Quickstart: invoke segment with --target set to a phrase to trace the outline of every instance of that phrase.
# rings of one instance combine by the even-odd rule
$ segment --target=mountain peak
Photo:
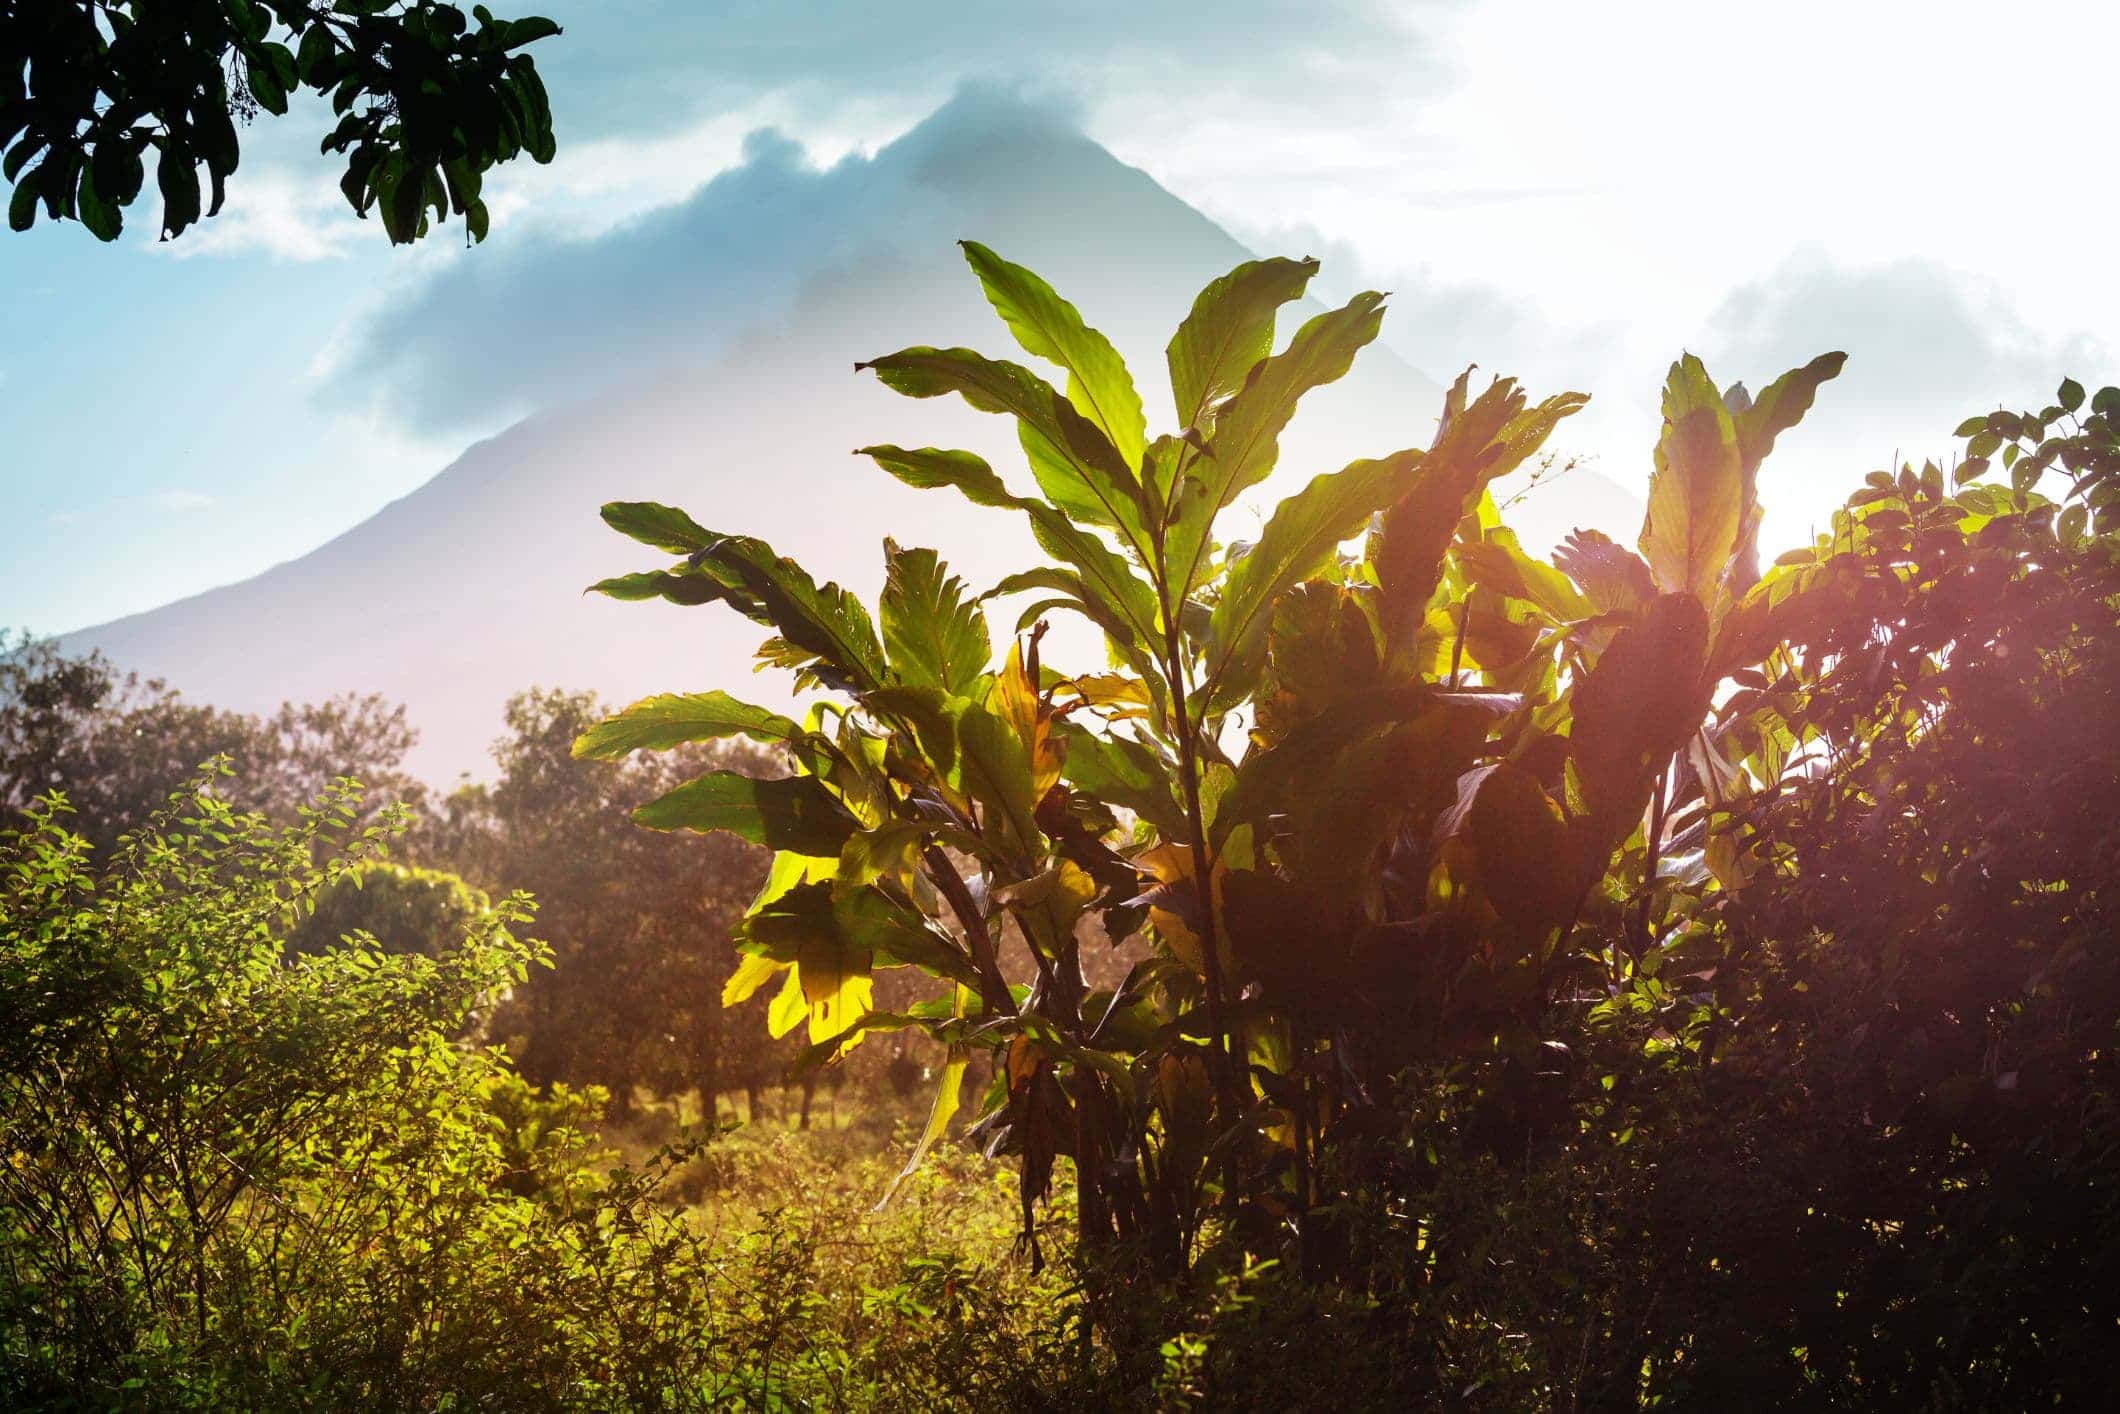
[[[993,583],[1038,557],[1018,518],[901,486],[846,450],[874,442],[966,447],[1015,477],[1022,459],[1006,420],[970,412],[955,399],[905,400],[851,370],[855,361],[915,343],[1004,349],[1008,341],[954,243],[971,236],[1040,271],[1120,347],[1156,417],[1165,341],[1201,286],[1250,255],[1214,223],[1080,134],[1063,108],[973,88],[873,156],[814,169],[783,134],[754,135],[743,162],[681,203],[591,240],[545,241],[459,260],[373,332],[367,372],[394,401],[430,416],[510,398],[539,410],[333,542],[261,576],[71,637],[219,706],[256,711],[348,691],[377,691],[406,705],[423,738],[411,765],[433,781],[482,771],[508,695],[533,684],[592,689],[617,702],[687,682],[786,703],[786,685],[750,677],[756,627],[735,615],[584,597],[583,586],[655,560],[605,529],[596,512],[609,499],[681,504],[707,524],[755,535],[864,596],[880,587],[882,535],[938,549],[970,583]],[[1371,346],[1348,378],[1311,396],[1282,441],[1284,472],[1263,493],[1282,494],[1313,473],[1427,439],[1440,392],[1383,348]],[[1102,650],[1057,630],[1050,651],[1094,662]],[[1227,529],[1237,539],[1257,533],[1245,511]]]

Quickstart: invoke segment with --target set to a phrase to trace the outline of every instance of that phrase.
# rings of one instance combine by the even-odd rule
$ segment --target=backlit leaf
[[[654,695],[631,705],[580,734],[571,751],[576,758],[617,759],[637,750],[665,750],[682,744],[742,736],[764,743],[786,743],[806,735],[798,724],[785,716],[742,702],[718,690],[703,693]]]
[[[1737,547],[1743,512],[1744,487],[1742,454],[1731,414],[1699,359],[1689,354],[1672,365],[1663,398],[1663,427],[1655,450],[1646,517],[1639,546],[1663,592],[1691,593],[1705,605],[1713,603],[1715,589]]]
[[[835,858],[860,822],[815,777],[799,776],[780,779],[754,779],[732,771],[716,771],[689,781],[632,812],[635,822],[657,830],[726,831],[755,844],[795,854]]]
[[[1182,429],[1199,426],[1211,405],[1239,388],[1253,367],[1270,353],[1277,313],[1282,305],[1301,297],[1318,268],[1317,260],[1276,258],[1247,262],[1211,282],[1201,291],[1167,348],[1167,361],[1178,424]]]
[[[890,668],[903,683],[936,687],[951,695],[966,695],[984,673],[991,651],[986,622],[976,603],[968,601],[963,581],[949,574],[932,549],[903,549],[886,540],[887,576],[879,607],[882,635]]]
[[[1068,370],[1067,396],[1072,406],[1101,430],[1126,466],[1139,467],[1145,440],[1145,421],[1141,401],[1123,361],[1105,336],[1086,325],[1078,311],[1031,270],[1004,260],[976,241],[960,242],[988,298],[1025,351]]]

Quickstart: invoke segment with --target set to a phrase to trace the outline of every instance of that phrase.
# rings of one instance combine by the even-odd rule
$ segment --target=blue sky
[[[1466,362],[1589,389],[1599,401],[1572,433],[1614,479],[1634,478],[1654,428],[1654,381],[1678,347],[1695,348],[1725,377],[1762,378],[1829,346],[1854,356],[1807,442],[1791,445],[1783,524],[1796,530],[1867,464],[1930,449],[1971,404],[2040,395],[2064,372],[2110,381],[2120,300],[2103,248],[2120,209],[2105,171],[2112,127],[2106,57],[2120,50],[2120,17],[2101,4],[1964,5],[1415,4],[899,5],[572,0],[545,6],[569,31],[539,47],[560,127],[561,159],[493,181],[496,229],[477,251],[443,238],[398,252],[341,205],[313,111],[253,126],[226,213],[166,247],[138,232],[107,248],[71,226],[0,238],[0,623],[62,632],[240,578],[311,548],[422,482],[471,441],[598,373],[598,353],[630,335],[603,317],[594,287],[508,309],[512,338],[548,350],[535,380],[513,379],[516,363],[453,370],[466,399],[422,399],[406,377],[408,340],[454,310],[443,297],[489,269],[501,300],[509,259],[540,240],[588,242],[644,221],[758,149],[757,130],[777,128],[787,163],[825,165],[901,134],[968,80],[1025,88],[1069,109],[1089,134],[1260,249],[1322,255],[1329,289],[1381,285],[1397,292],[1388,340],[1442,377]],[[647,246],[676,279],[700,252]]]

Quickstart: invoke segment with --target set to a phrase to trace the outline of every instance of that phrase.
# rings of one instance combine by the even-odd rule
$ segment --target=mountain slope
[[[881,582],[881,539],[934,546],[975,586],[1022,567],[1034,553],[1016,518],[901,486],[848,450],[874,441],[970,447],[1008,474],[1022,462],[1007,425],[949,400],[902,400],[851,365],[911,343],[1011,348],[952,242],[970,236],[1041,272],[1116,343],[1133,368],[1154,428],[1171,424],[1161,347],[1200,286],[1250,254],[1198,213],[1049,114],[990,96],[964,95],[876,156],[804,172],[771,143],[681,206],[606,240],[544,251],[515,279],[477,266],[381,324],[366,356],[416,409],[422,387],[473,388],[495,368],[551,405],[466,453],[425,485],[312,553],[244,581],[69,637],[206,700],[249,711],[355,689],[404,701],[423,736],[412,766],[432,780],[481,770],[507,694],[531,684],[593,688],[615,702],[652,691],[721,685],[771,701],[786,697],[779,680],[744,681],[760,631],[732,614],[584,598],[581,586],[655,559],[602,527],[596,508],[613,498],[674,501],[710,527],[759,535],[818,574],[870,595]],[[1440,390],[1375,345],[1345,380],[1311,397],[1283,442],[1283,470],[1261,502],[1318,471],[1428,440]],[[599,313],[589,362],[608,370],[602,391],[562,399],[573,366],[532,359],[543,291],[554,291],[553,311],[587,298]],[[716,278],[676,290],[628,280],[628,253],[672,241],[717,268]],[[1542,500],[1585,524],[1629,515],[1624,492],[1570,482]],[[466,346],[461,331],[491,330],[498,343]]]

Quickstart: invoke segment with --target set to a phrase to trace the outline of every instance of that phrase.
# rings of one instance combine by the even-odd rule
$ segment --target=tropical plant
[[[619,598],[726,604],[774,631],[759,656],[843,697],[798,721],[714,693],[648,698],[583,735],[576,750],[598,756],[740,734],[785,749],[798,773],[778,782],[716,772],[635,811],[652,828],[732,831],[776,850],[772,878],[737,931],[746,959],[725,993],[733,1001],[780,977],[773,1029],[809,1023],[814,1059],[831,1059],[874,1029],[920,1027],[952,1057],[916,1162],[958,1109],[963,1060],[976,1045],[1000,1052],[976,1135],[1021,1157],[1026,1239],[1057,1155],[1075,1160],[1084,1244],[1142,1252],[1157,1270],[1183,1270],[1217,1193],[1250,1242],[1330,1201],[1320,1161],[1360,1150],[1367,1115],[1396,1071],[1424,1057],[1496,1056],[1520,1091],[1551,1070],[1545,1019],[1575,980],[1629,969],[1622,950],[1587,953],[1576,925],[1635,891],[1612,857],[1631,848],[1654,881],[1671,797],[1657,785],[1700,732],[1721,680],[1769,651],[1755,563],[1760,462],[1841,362],[1832,354],[1778,380],[1757,400],[1718,389],[1692,357],[1672,367],[1640,559],[1602,536],[1573,536],[1553,567],[1533,561],[1498,523],[1489,484],[1526,461],[1582,396],[1531,401],[1509,380],[1450,389],[1434,441],[1319,476],[1279,505],[1254,545],[1217,543],[1217,517],[1275,470],[1279,438],[1304,393],[1343,374],[1382,320],[1379,294],[1315,316],[1274,352],[1276,312],[1305,292],[1315,261],[1250,261],[1204,289],[1166,351],[1178,431],[1151,438],[1136,386],[1111,345],[1037,276],[968,241],[964,250],[989,300],[1025,351],[1066,371],[1064,393],[1024,366],[961,349],[911,348],[863,364],[895,390],[1013,417],[1037,495],[1021,493],[972,453],[877,444],[862,451],[898,479],[1022,514],[1050,559],[976,598],[927,551],[891,546],[878,616],[753,538],[713,532],[667,506],[615,502],[604,519],[675,561],[594,586]],[[1114,944],[1144,928],[1156,946],[1112,990],[1084,985],[1079,924],[1093,907]],[[1043,615],[1080,613],[1104,631],[1110,666],[1070,675],[1040,661]],[[864,1009],[876,964],[915,966],[953,985],[936,1000],[890,1015]],[[1035,590],[998,668],[978,603]],[[1026,974],[1008,976],[1003,938],[1021,939]]]

